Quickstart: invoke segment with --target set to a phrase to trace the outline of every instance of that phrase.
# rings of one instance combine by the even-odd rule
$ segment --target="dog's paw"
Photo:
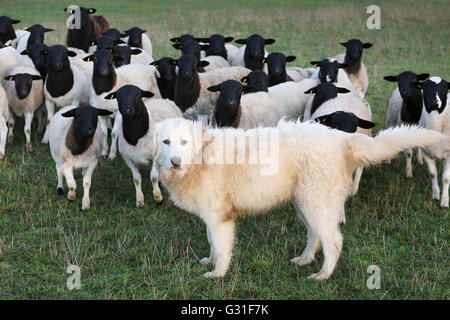
[[[308,278],[308,279],[321,280],[325,280],[329,278],[329,274],[328,276],[325,272],[320,271],[319,273],[311,274]]]
[[[211,259],[208,257],[204,257],[206,258],[202,258],[200,261],[201,264],[205,266],[206,265],[210,264],[211,263]]]
[[[225,274],[226,273],[218,272],[214,270],[214,271],[204,273],[203,276],[206,278],[212,278],[223,277]]]
[[[290,262],[301,266],[302,265],[306,265],[311,263],[314,262],[314,258],[310,257],[302,256],[298,256],[300,257],[296,257],[290,260]]]

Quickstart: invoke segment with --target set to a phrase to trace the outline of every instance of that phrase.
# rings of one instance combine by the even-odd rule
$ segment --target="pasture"
[[[306,230],[289,204],[267,214],[239,219],[237,226],[237,238],[230,270],[223,279],[206,279],[201,275],[212,267],[203,267],[198,261],[210,253],[204,223],[193,215],[175,208],[163,190],[164,202],[159,206],[153,202],[148,170],[142,171],[145,207],[137,210],[131,173],[119,155],[114,161],[101,159],[92,179],[90,211],[81,212],[81,191],[74,203],[57,194],[55,168],[48,146],[40,143],[42,137],[32,133],[33,154],[26,153],[22,119],[17,119],[14,145],[7,145],[5,158],[0,161],[0,299],[448,299],[450,295],[449,254],[450,231],[448,210],[439,207],[439,202],[431,199],[431,185],[426,166],[418,164],[414,154],[412,179],[405,178],[405,159],[402,154],[390,164],[384,164],[364,170],[358,194],[346,202],[346,224],[341,227],[344,238],[342,254],[331,279],[321,282],[308,280],[306,276],[319,270],[324,259],[320,252],[316,263],[301,267],[290,264],[289,260],[301,253],[306,244]],[[112,1],[98,0],[73,3],[94,8],[120,31],[136,25],[145,29],[152,40],[155,58],[166,56],[178,57],[180,53],[171,47],[170,38],[186,33],[202,37],[218,33],[238,39],[256,33],[276,39],[276,43],[266,48],[270,52],[278,51],[298,57],[291,65],[309,67],[309,61],[335,55],[346,50],[338,43],[353,38],[375,44],[363,56],[370,82],[366,97],[372,108],[375,132],[384,128],[388,103],[395,85],[383,80],[383,76],[397,74],[402,71],[426,72],[449,80],[450,68],[448,63],[450,19],[450,4],[446,1],[378,1],[381,11],[381,30],[368,30],[366,25],[368,1],[314,1],[310,0],[244,1],[191,0],[187,1]],[[0,0],[0,13],[21,20],[16,29],[39,23],[56,30],[46,35],[46,44],[65,43],[65,14],[62,9],[71,3],[52,0],[30,0],[10,1]],[[68,264],[81,267],[81,289],[69,291],[66,286]],[[377,265],[381,271],[381,289],[369,290],[366,285],[369,265]],[[79,191],[81,187],[81,172],[75,175]]]

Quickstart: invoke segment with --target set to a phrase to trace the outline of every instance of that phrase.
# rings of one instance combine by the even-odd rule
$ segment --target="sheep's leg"
[[[160,204],[163,200],[163,198],[159,185],[159,171],[157,167],[156,161],[153,161],[150,176],[152,185],[153,193],[153,197],[156,203]]]
[[[8,128],[7,125],[6,120],[1,114],[0,117],[0,159],[2,159],[3,158],[5,154],[5,150],[8,132]]]
[[[26,112],[24,115],[25,121],[24,130],[26,138],[26,151],[30,153],[32,152],[31,133],[31,126],[33,119],[34,111],[30,111],[32,112]]]
[[[208,242],[210,246],[210,256],[202,259],[200,261],[201,264],[204,265],[211,264],[209,263],[215,264],[216,260],[216,254],[212,245],[212,242],[211,231],[210,231],[208,226],[206,227],[207,231],[207,236]]]
[[[58,195],[63,195],[64,191],[63,180],[64,176],[64,172],[63,167],[62,165],[56,165],[57,177],[58,184],[57,187],[57,191]]]
[[[47,144],[49,140],[48,134],[48,129],[50,122],[51,118],[53,117],[55,108],[55,104],[48,99],[46,99],[45,102],[45,104],[47,112],[47,123],[46,128],[42,142],[43,144]]]
[[[96,162],[84,169],[83,178],[83,193],[82,206],[82,210],[89,210],[90,208],[90,199],[89,194],[91,183],[91,178],[94,170],[97,164],[97,162]]]
[[[107,118],[102,116],[98,118],[100,123],[101,129],[104,135],[103,138],[103,144],[101,154],[102,157],[107,157],[108,155],[109,146],[108,145],[108,139]]]
[[[76,198],[76,182],[73,175],[73,166],[65,164],[63,164],[63,170],[66,181],[67,184],[69,189],[68,196],[68,200],[73,202]]]
[[[417,151],[417,160],[420,165],[423,165],[424,161],[423,160],[423,152],[421,148],[418,148]]]
[[[12,144],[14,140],[14,136],[13,136],[15,124],[15,114],[12,112],[10,112],[10,115],[8,121],[8,128],[9,126],[8,135],[8,144]]]
[[[38,122],[37,133],[40,134],[44,131],[45,123],[45,110],[43,106],[41,106],[36,112]]]
[[[409,149],[405,151],[406,159],[406,177],[412,177],[412,157],[413,153],[412,149]]]
[[[352,190],[352,193],[353,197],[357,193],[359,189],[359,185],[360,181],[363,171],[363,167],[357,167],[354,174]]]
[[[136,207],[143,207],[144,205],[144,196],[142,192],[141,182],[142,183],[141,175],[137,166],[130,160],[126,158],[124,158],[124,159],[126,163],[129,167],[131,169],[136,193]]]
[[[443,162],[443,169],[442,184],[443,182],[441,201],[441,207],[449,207],[449,194],[450,174],[450,157],[447,157]]]
[[[118,134],[119,130],[122,125],[122,116],[121,116],[120,112],[115,112],[114,123],[111,133],[111,145],[108,159],[111,160],[115,159],[117,151],[117,146]]]
[[[434,159],[430,158],[425,154],[423,156],[425,161],[427,164],[429,172],[432,182],[432,199],[440,200],[440,189],[438,184],[437,171],[436,164]]]

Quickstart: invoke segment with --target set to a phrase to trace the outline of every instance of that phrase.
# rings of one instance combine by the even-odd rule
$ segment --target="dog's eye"
[[[186,140],[181,140],[181,145],[185,145],[187,142]]]
[[[170,140],[166,139],[162,142],[165,143],[163,144],[170,145]]]

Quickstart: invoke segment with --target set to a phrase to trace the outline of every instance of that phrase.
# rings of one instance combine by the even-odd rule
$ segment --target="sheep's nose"
[[[94,129],[93,128],[89,128],[87,131],[88,135],[93,135],[94,133]]]
[[[174,168],[179,168],[181,164],[181,158],[177,156],[175,156],[171,158],[171,162]]]

